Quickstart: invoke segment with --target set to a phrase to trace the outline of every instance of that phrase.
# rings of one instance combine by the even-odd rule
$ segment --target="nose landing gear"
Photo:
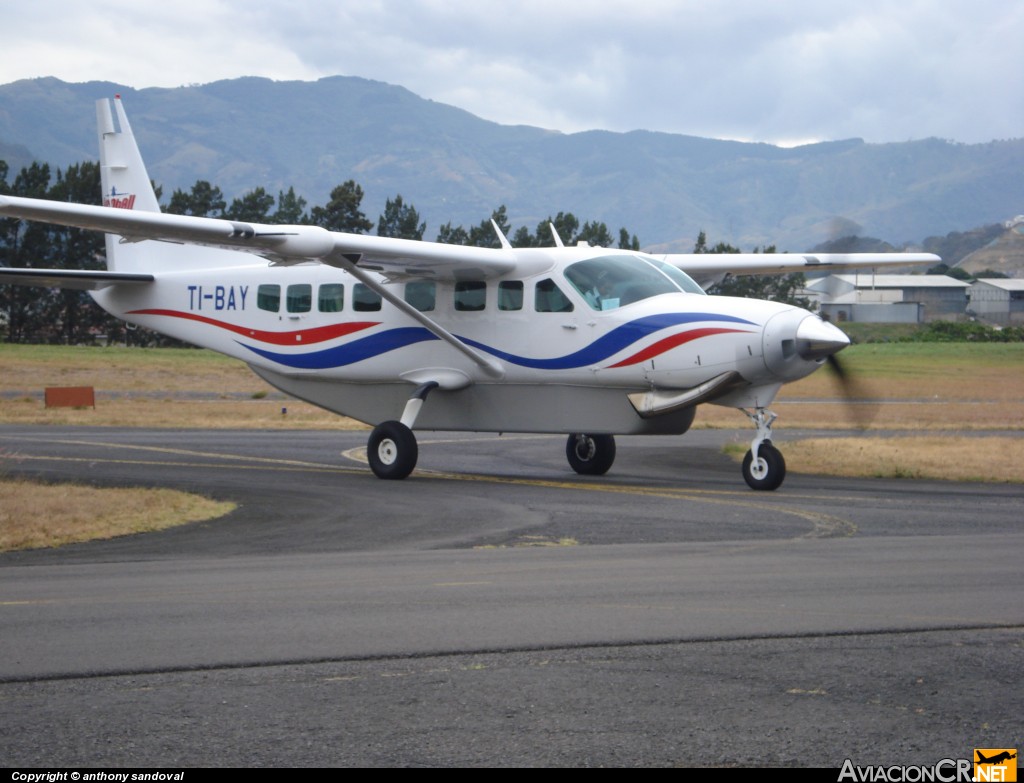
[[[771,443],[771,426],[778,415],[759,406],[752,412],[745,409],[741,409],[751,420],[758,430],[751,444],[751,449],[746,453],[742,465],[742,474],[749,488],[760,491],[773,491],[782,484],[786,474],[786,465],[782,453]]]

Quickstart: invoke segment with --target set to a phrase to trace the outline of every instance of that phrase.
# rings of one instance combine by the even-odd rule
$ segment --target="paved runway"
[[[567,469],[562,438],[421,433],[420,469],[404,483],[377,482],[359,460],[365,433],[158,431],[6,426],[0,429],[0,450],[15,455],[8,472],[113,485],[168,485],[237,501],[241,508],[223,520],[145,536],[0,556],[0,717],[0,753],[12,764],[724,764],[826,765],[927,763],[970,754],[972,748],[1020,745],[1020,671],[1024,670],[1021,487],[903,481],[830,479],[792,474],[778,493],[751,493],[720,447],[733,434],[700,430],[675,439],[621,438],[617,464],[606,478],[582,479]]]

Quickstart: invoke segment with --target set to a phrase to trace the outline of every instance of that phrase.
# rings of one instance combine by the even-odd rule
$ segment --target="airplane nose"
[[[849,338],[837,327],[804,310],[789,308],[780,311],[769,319],[764,326],[762,340],[764,364],[771,374],[785,382],[798,379],[810,374],[820,367],[823,361],[849,345]]]
[[[824,359],[838,352],[849,345],[850,341],[846,334],[832,324],[821,320],[818,316],[810,315],[799,324],[795,334],[796,350],[799,356],[808,361],[815,361]]]

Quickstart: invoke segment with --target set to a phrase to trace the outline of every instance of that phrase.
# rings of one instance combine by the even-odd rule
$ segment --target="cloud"
[[[312,79],[337,73],[387,81],[502,123],[535,125],[569,131],[599,128],[624,131],[640,128],[715,137],[773,141],[862,137],[872,142],[937,136],[971,143],[1024,135],[1024,6],[997,0],[894,3],[872,0],[846,6],[799,0],[760,2],[569,0],[556,4],[531,0],[501,6],[464,0],[345,0],[329,4],[313,0],[284,0],[157,3],[98,0],[86,5],[58,0],[40,0],[5,11],[7,34],[0,81],[52,74],[70,81],[105,79],[137,86],[173,86],[252,74],[281,79]]]

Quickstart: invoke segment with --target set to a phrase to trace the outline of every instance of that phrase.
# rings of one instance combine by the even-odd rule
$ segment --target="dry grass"
[[[784,450],[787,466],[791,471],[824,475],[1024,483],[1024,439],[1007,437],[950,437],[908,436],[888,438],[868,437],[834,438],[818,438],[786,443]]]
[[[47,409],[41,400],[27,397],[0,400],[0,423],[23,424],[111,426],[161,428],[315,429],[366,429],[365,425],[306,403],[291,399],[278,400],[258,399],[191,401],[178,398],[152,399],[147,398],[98,400],[96,409],[59,408]]]
[[[215,501],[183,492],[161,489],[103,489],[67,484],[51,485],[19,480],[0,480],[0,551],[59,546],[65,544],[159,530],[174,526],[213,519],[225,515],[235,508],[235,503]]]
[[[936,402],[1021,402],[1024,385],[1024,343],[906,343],[857,345],[843,351],[838,357],[854,381],[854,396],[858,398],[920,400]],[[779,400],[829,399],[842,396],[842,389],[828,367],[800,381],[783,387]]]
[[[927,431],[1000,431],[1024,429],[1024,400],[964,402],[918,401],[857,404],[849,405],[840,400],[826,402],[793,400],[784,398],[773,403],[772,408],[780,417],[778,426],[781,430],[802,428],[809,429],[844,429]],[[705,404],[698,408],[694,428],[740,428],[749,426],[747,418],[734,409]]]
[[[0,364],[4,368],[0,391],[39,391],[46,386],[93,386],[100,392],[188,392],[201,390],[213,393],[237,393],[252,394],[269,391],[270,387],[250,371],[244,363],[207,350],[191,349],[153,349],[116,347],[42,346],[0,344]]]
[[[0,391],[7,395],[0,399],[0,423],[185,428],[322,429],[362,429],[364,425],[303,402],[277,395],[267,399],[274,391],[241,362],[210,351],[194,349],[159,349],[0,345]],[[96,409],[45,408],[40,395],[46,386],[93,386],[97,392]],[[190,399],[182,395],[202,393],[204,399]],[[141,395],[118,399],[112,395]]]

